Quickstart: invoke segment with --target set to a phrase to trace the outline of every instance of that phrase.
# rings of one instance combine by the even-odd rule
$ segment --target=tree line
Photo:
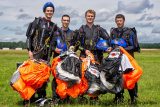
[[[27,47],[25,42],[19,41],[21,42],[0,42],[0,49],[4,48],[8,48],[12,49],[19,48],[26,49]]]
[[[19,48],[26,49],[27,47],[25,42],[19,41],[21,42],[0,42],[0,49],[4,48],[8,48],[12,49]],[[152,48],[160,49],[160,43],[140,43],[140,47],[143,48],[154,49]]]

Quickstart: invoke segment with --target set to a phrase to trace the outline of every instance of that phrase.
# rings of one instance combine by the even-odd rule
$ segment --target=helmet
[[[127,47],[127,45],[126,41],[122,38],[118,38],[116,39],[115,39],[111,41],[111,45],[117,45],[122,47],[125,48]]]
[[[67,50],[67,46],[65,42],[64,43],[60,37],[57,37],[56,42],[57,42],[56,49],[55,48],[56,53],[60,53],[59,54]]]
[[[100,50],[106,51],[107,50],[109,46],[108,45],[108,41],[101,38],[100,38],[98,42],[96,43],[96,47],[99,51]]]
[[[46,2],[43,7],[43,12],[45,12],[45,9],[48,7],[52,7],[54,11],[54,6],[52,2]]]

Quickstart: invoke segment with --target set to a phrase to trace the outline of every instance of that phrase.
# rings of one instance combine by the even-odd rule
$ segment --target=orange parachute
[[[136,61],[124,48],[120,47],[120,51],[127,56],[134,69],[133,71],[123,74],[124,84],[124,88],[127,89],[133,89],[135,85],[136,82],[138,81],[142,74],[142,68],[138,65]]]
[[[32,60],[28,59],[30,60],[25,61],[17,70],[13,75],[11,81],[11,85],[13,88],[15,90],[20,93],[21,97],[26,100],[29,100],[31,97],[36,91],[36,90],[42,86],[44,82],[45,82],[49,79],[50,73],[50,68],[45,62],[41,61]]]
[[[52,73],[54,77],[55,78],[56,78],[57,87],[56,88],[56,93],[61,97],[59,98],[64,99],[68,96],[71,96],[73,98],[77,98],[78,96],[83,94],[87,91],[88,87],[88,83],[84,76],[84,72],[82,69],[82,74],[81,81],[78,83],[77,83],[70,87],[68,83],[56,77],[56,71],[57,73],[56,68],[56,67],[61,60],[60,57],[57,57],[53,59],[52,63],[52,67],[51,70],[52,68]]]

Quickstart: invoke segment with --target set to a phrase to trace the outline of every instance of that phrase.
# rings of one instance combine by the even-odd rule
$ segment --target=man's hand
[[[33,53],[30,51],[28,51],[29,58],[32,59],[33,59]]]
[[[75,48],[74,46],[70,46],[69,48],[69,52],[70,51],[74,52]]]
[[[110,53],[112,51],[112,47],[110,47],[105,51],[108,53]]]

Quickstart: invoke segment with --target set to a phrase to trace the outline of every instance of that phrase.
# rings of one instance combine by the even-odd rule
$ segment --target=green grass
[[[143,74],[139,82],[138,83],[139,89],[138,96],[139,94],[138,102],[137,106],[142,107],[140,106],[147,107],[151,107],[149,106],[156,107],[160,107],[160,77],[160,50],[156,50],[148,51],[150,50],[145,50],[140,53],[136,53],[135,57],[139,64],[142,68],[143,70]],[[13,73],[16,69],[16,64],[17,62],[21,62],[27,59],[28,58],[27,53],[27,51],[13,51],[15,50],[8,51],[4,51],[0,50],[0,107],[23,107],[21,98],[17,92],[13,91],[9,84],[10,83],[10,79]],[[76,107],[94,107],[117,106],[112,103],[114,96],[113,94],[107,94],[103,95],[100,95],[100,104],[96,105],[92,105],[86,104],[88,105],[82,104],[84,105],[78,104],[76,100],[72,100],[75,102],[72,105],[68,104],[69,105],[65,104],[59,106],[62,107],[71,107],[69,106]],[[125,102],[122,104],[117,105],[121,107],[126,107],[130,106],[128,103],[129,96],[127,90],[125,90],[125,95],[124,93],[125,98]],[[51,82],[49,82],[49,85],[47,89],[47,96],[50,97],[51,97],[51,85],[50,87]]]

